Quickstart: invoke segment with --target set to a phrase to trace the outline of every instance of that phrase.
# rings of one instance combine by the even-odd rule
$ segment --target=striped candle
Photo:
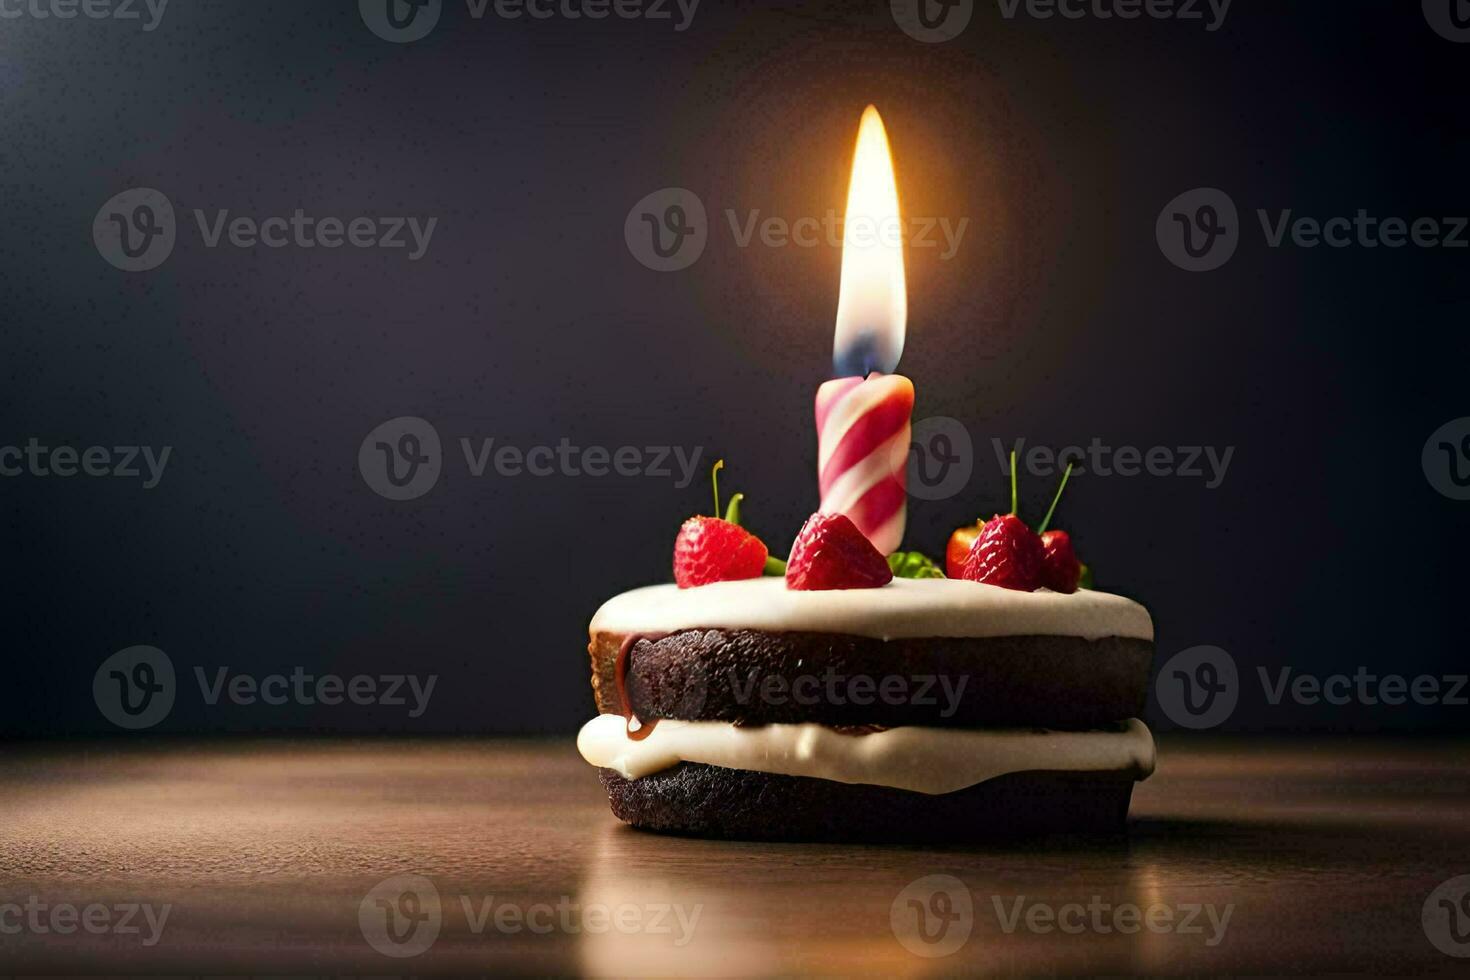
[[[906,518],[906,468],[910,442],[910,420],[915,397],[913,385],[905,376],[873,373],[865,377],[838,378],[821,384],[816,397],[815,412],[818,435],[818,472],[822,512],[845,514],[885,556],[897,550],[902,540]]]

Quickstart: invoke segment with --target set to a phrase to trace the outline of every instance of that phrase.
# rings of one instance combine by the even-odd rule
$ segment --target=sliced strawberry
[[[1033,591],[1041,585],[1044,551],[1041,539],[1015,514],[997,515],[987,522],[975,542],[963,571],[965,579],[1019,591]]]
[[[1083,567],[1077,558],[1067,532],[1059,530],[1048,530],[1041,535],[1044,554],[1042,577],[1042,585],[1056,592],[1071,594],[1078,590]]]
[[[794,590],[824,590],[878,588],[891,582],[893,575],[886,559],[845,515],[817,513],[811,516],[798,534],[790,554],[785,573],[787,588]]]
[[[757,537],[731,521],[705,516],[696,516],[684,521],[676,538],[673,562],[674,579],[680,588],[689,588],[719,581],[736,580],[761,577],[768,554],[767,546]]]

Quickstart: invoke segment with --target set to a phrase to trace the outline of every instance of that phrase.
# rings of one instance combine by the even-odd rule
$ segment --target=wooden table
[[[1469,768],[1465,743],[1273,738],[1247,741],[1164,736],[1160,771],[1136,792],[1132,835],[1116,843],[937,848],[726,843],[643,835],[613,821],[594,774],[566,741],[282,741],[153,742],[8,748],[0,781],[0,962],[7,972],[585,973],[633,975],[1055,973],[1465,973],[1470,960],[1452,958],[1429,942],[1420,914],[1436,885],[1470,871]],[[63,933],[71,905],[99,931]],[[925,911],[930,943],[916,935],[913,899]],[[392,943],[383,895],[405,942]],[[131,905],[136,934],[118,931]]]

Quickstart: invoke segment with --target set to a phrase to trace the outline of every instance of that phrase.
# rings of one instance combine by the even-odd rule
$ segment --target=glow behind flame
[[[895,173],[886,132],[877,109],[870,105],[864,110],[859,129],[845,214],[840,287],[834,342],[834,367],[837,377],[864,375],[873,370],[891,374],[896,369],[904,346],[907,312],[902,229]]]

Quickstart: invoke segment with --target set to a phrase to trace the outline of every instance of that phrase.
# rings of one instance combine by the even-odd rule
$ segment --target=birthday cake
[[[740,523],[740,494],[721,515],[717,483],[714,514],[685,520],[673,544],[674,583],[626,591],[601,605],[588,628],[596,716],[579,732],[578,749],[599,771],[615,816],[641,829],[724,838],[907,841],[985,838],[1020,833],[1110,833],[1123,829],[1134,784],[1154,770],[1155,744],[1141,720],[1153,647],[1153,621],[1138,602],[1095,590],[1065,531],[1049,530],[1070,466],[1045,517],[1033,528],[1019,517],[1013,457],[1010,512],[953,531],[941,564],[902,547],[914,384],[895,372],[903,345],[906,310],[901,242],[850,239],[845,231],[833,374],[815,396],[820,506],[799,531],[784,563]],[[846,214],[897,221],[899,205],[887,139],[876,110],[869,106],[860,127]]]
[[[578,749],[600,772],[615,816],[639,828],[695,835],[755,839],[970,839],[1024,833],[1108,833],[1123,828],[1133,785],[1154,770],[1154,741],[1141,720],[1153,647],[1153,624],[1144,606],[1122,597],[1080,587],[1084,572],[1064,531],[1036,534],[1012,513],[954,532],[945,574],[913,553],[884,557],[846,515],[817,513],[804,526],[782,570],[759,539],[738,525],[739,496],[723,518],[695,517],[685,523],[675,544],[675,584],[637,588],[606,601],[589,624],[592,685],[599,714],[579,734]]]

